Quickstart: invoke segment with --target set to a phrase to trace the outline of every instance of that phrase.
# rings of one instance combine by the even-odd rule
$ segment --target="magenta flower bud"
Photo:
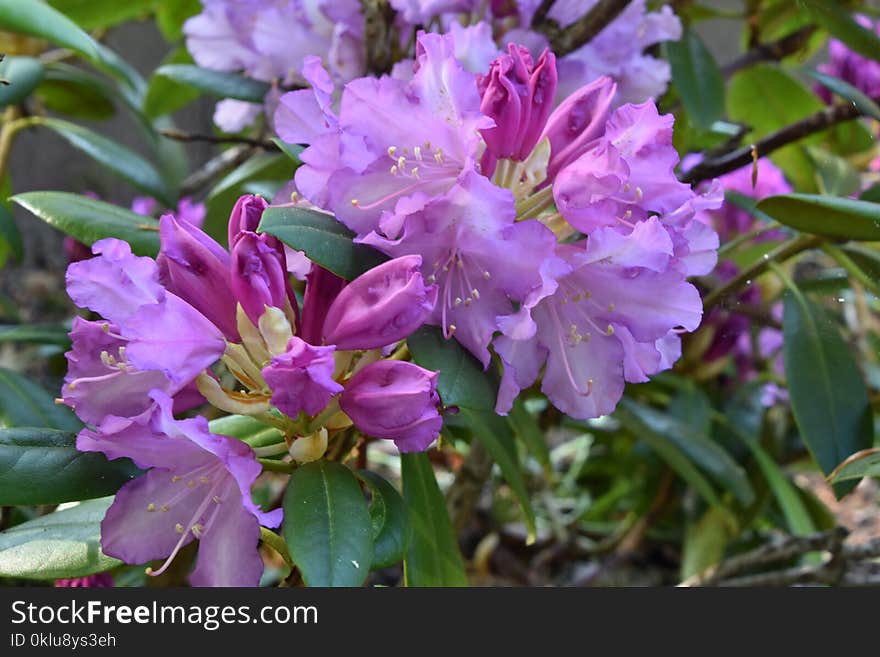
[[[359,430],[369,436],[393,440],[401,452],[415,452],[425,450],[439,435],[442,425],[442,419],[438,410],[440,400],[436,390],[438,373],[426,370],[410,362],[385,360],[370,364],[353,376],[340,396],[339,405]]]
[[[238,235],[243,232],[250,232],[255,233],[259,224],[263,211],[268,207],[268,203],[264,198],[254,195],[244,195],[238,199],[231,213],[228,228],[228,243],[231,251]]]
[[[262,374],[273,392],[271,400],[276,407],[289,416],[295,418],[302,410],[311,415],[317,415],[326,407],[332,397],[341,391],[342,387],[333,378],[334,362],[332,346],[313,346],[295,336],[289,340],[286,352],[271,359],[271,364],[262,370]]]
[[[366,272],[354,280],[341,291],[328,309],[323,329],[324,344],[334,344],[338,350],[372,349],[384,347],[405,338],[422,325],[431,313],[437,300],[437,285],[426,286],[419,270],[422,263],[421,255],[409,255],[390,260]]]
[[[226,338],[236,342],[239,338],[236,322],[235,302],[230,284],[229,265],[229,254],[216,242],[199,228],[186,221],[179,221],[170,213],[160,218],[160,236],[161,248],[157,260],[160,281],[166,289],[188,302],[223,332]]]
[[[616,85],[611,78],[603,76],[577,90],[555,109],[549,117],[542,135],[549,138],[551,149],[551,154],[547,172],[547,180],[552,181],[561,169],[575,160],[588,150],[592,142],[603,135],[616,91]]]
[[[496,126],[481,131],[489,153],[497,159],[506,158],[517,160],[525,160],[535,147],[553,108],[557,84],[557,74],[554,54],[545,48],[536,65],[525,47],[509,43],[507,54],[503,54],[491,64],[489,75],[480,78],[479,87],[482,95],[481,111],[495,120]]]
[[[244,231],[239,233],[232,248],[231,259],[231,285],[235,300],[240,303],[249,319],[256,326],[266,306],[284,309],[288,294],[288,283],[284,252],[277,240],[269,236]]]
[[[304,340],[312,344],[320,344],[322,336],[322,331],[329,307],[348,282],[322,267],[313,263],[306,277],[306,284],[301,317],[301,325],[298,335]]]

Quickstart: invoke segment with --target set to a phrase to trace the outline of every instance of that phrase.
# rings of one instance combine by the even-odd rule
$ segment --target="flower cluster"
[[[261,525],[277,527],[282,511],[263,512],[251,502],[250,489],[262,469],[251,447],[235,438],[212,433],[205,417],[177,418],[183,412],[209,402],[225,412],[253,415],[283,430],[281,449],[302,462],[322,457],[330,433],[353,425],[368,436],[393,440],[401,451],[423,451],[438,435],[442,424],[435,374],[409,362],[381,357],[424,322],[434,308],[439,288],[422,280],[420,256],[395,257],[348,283],[315,265],[309,274],[301,307],[290,285],[285,248],[275,237],[255,232],[267,202],[256,196],[240,198],[229,221],[229,252],[194,224],[168,213],[160,221],[161,248],[157,259],[135,256],[127,243],[111,238],[93,244],[94,257],[69,265],[66,289],[75,303],[101,317],[97,320],[75,319],[62,400],[89,426],[78,435],[77,449],[130,458],[147,473],[121,488],[102,525],[103,552],[134,564],[166,557],[161,574],[181,548],[199,538],[201,555],[190,580],[197,585],[257,585],[263,567],[257,549]]]
[[[686,277],[710,272],[715,263],[718,238],[714,230],[694,218],[698,212],[721,205],[718,185],[699,195],[674,177],[678,156],[672,145],[672,116],[660,116],[652,101],[614,108],[618,85],[604,76],[563,97],[558,91],[557,61],[548,49],[535,59],[526,47],[511,45],[482,76],[468,72],[457,58],[454,35],[420,34],[412,76],[356,79],[346,85],[336,106],[323,82],[328,78],[317,60],[308,60],[302,72],[313,88],[283,95],[274,119],[283,140],[309,143],[295,178],[298,194],[334,215],[357,234],[357,240],[395,258],[419,255],[425,280],[439,289],[437,303],[427,320],[455,338],[488,368],[493,347],[505,367],[496,410],[506,414],[519,391],[535,383],[543,369],[542,389],[556,406],[573,417],[588,418],[611,412],[621,396],[625,381],[645,381],[648,375],[670,367],[680,354],[680,331],[692,331],[701,323],[702,301]]]
[[[330,75],[331,89],[366,73],[364,24],[366,20],[360,3],[355,0],[332,2],[325,0],[202,0],[203,12],[187,21],[185,31],[188,49],[199,66],[224,71],[241,71],[254,78],[287,86],[311,81],[300,73],[308,56],[318,56]],[[453,35],[457,57],[470,72],[481,73],[510,41],[526,45],[535,59],[549,45],[548,38],[533,25],[538,2],[505,0],[489,2],[473,0],[390,0],[394,15],[389,26],[395,56],[404,58],[395,65],[395,76],[406,75],[416,54],[411,49],[415,33],[426,28]],[[649,13],[645,0],[635,0],[595,38],[560,59],[558,67],[559,89],[566,96],[587,81],[607,74],[618,83],[616,103],[639,102],[663,94],[670,79],[669,64],[646,53],[648,48],[663,41],[680,39],[682,25],[669,6]],[[260,105],[237,100],[222,100],[216,108],[215,123],[226,131],[237,131],[251,123],[262,110]],[[589,12],[599,0],[557,0],[546,17],[564,29]],[[266,105],[274,106],[274,94]]]

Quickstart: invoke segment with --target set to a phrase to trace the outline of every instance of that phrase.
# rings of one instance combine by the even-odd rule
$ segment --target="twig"
[[[174,129],[163,129],[159,131],[161,135],[167,138],[183,142],[204,142],[216,144],[227,144],[231,143],[244,144],[258,148],[262,148],[266,150],[278,150],[277,145],[270,141],[232,135],[225,135],[219,136],[203,134],[189,133]]]
[[[713,178],[738,169],[751,163],[756,159],[767,155],[783,147],[833,126],[862,116],[862,112],[851,103],[839,103],[813,114],[807,118],[785,127],[765,137],[754,144],[736,150],[712,160],[707,160],[695,166],[681,177],[682,182],[692,184]]]
[[[571,53],[587,43],[595,37],[619,15],[626,9],[632,0],[600,0],[597,4],[585,15],[567,27],[560,29],[556,23],[545,20],[542,26],[542,30],[550,39],[552,51],[559,57]]]
[[[182,195],[191,194],[209,183],[212,179],[237,166],[249,158],[255,149],[246,145],[238,145],[224,151],[204,164],[200,169],[196,171],[183,181],[180,191]]]
[[[533,15],[531,23],[531,27],[541,32],[546,23],[547,15],[555,3],[555,0],[542,0],[540,4]]]
[[[747,268],[742,270],[739,274],[711,292],[704,297],[704,312],[706,312],[717,304],[728,295],[734,292],[761,274],[774,262],[782,262],[791,257],[820,244],[823,240],[817,236],[803,235],[783,243]]]
[[[779,61],[803,48],[818,28],[811,25],[802,28],[778,40],[765,44],[759,44],[722,68],[722,73],[726,78],[738,71],[758,63],[772,61]]]

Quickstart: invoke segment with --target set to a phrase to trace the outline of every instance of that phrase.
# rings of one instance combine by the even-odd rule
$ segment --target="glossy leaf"
[[[330,215],[309,209],[287,206],[289,207],[269,207],[264,211],[258,230],[274,235],[293,249],[304,252],[308,258],[341,277],[349,281],[388,259],[384,255],[367,246],[353,243],[353,234],[342,224]]]
[[[194,88],[206,94],[220,98],[230,98],[255,103],[262,104],[265,96],[270,89],[270,84],[238,74],[213,70],[189,64],[168,64],[156,69],[155,76],[163,76]]]
[[[467,586],[468,582],[456,536],[447,512],[445,504],[428,457],[424,452],[401,454],[403,494],[410,517],[413,533],[404,564],[405,581],[408,586]]]
[[[21,374],[0,367],[0,421],[8,427],[45,427],[69,431],[77,431],[83,426],[67,407],[55,404],[54,396]]]
[[[391,566],[399,562],[404,558],[411,535],[411,530],[406,506],[399,492],[386,480],[373,472],[362,470],[355,474],[369,487],[371,494],[371,501],[369,509],[372,522],[373,556],[371,569],[375,570]]]
[[[490,410],[494,408],[497,394],[497,388],[477,360],[454,339],[444,339],[440,327],[424,326],[407,338],[407,343],[416,363],[427,369],[439,372],[438,389],[443,405],[480,410]]]
[[[100,545],[100,523],[114,498],[107,497],[80,503],[71,508],[54,512],[20,524],[0,532],[0,577],[8,577],[47,580],[82,577],[104,571],[119,565],[119,561],[103,554]]]
[[[799,289],[791,287],[785,294],[783,328],[784,336],[783,357],[792,410],[802,438],[823,471],[828,474],[849,455],[873,445],[873,428],[870,405],[864,380],[851,352],[841,337],[835,324],[822,309],[806,298]]]
[[[0,107],[17,104],[27,98],[43,79],[45,71],[43,66],[39,60],[31,57],[14,57],[8,56],[0,64],[0,78],[5,80],[10,84],[0,84]]]
[[[103,454],[81,452],[76,449],[76,433],[40,428],[16,428],[12,429],[0,429],[0,505],[25,505],[56,504],[100,497],[115,493],[121,486],[140,473],[128,459],[109,461]]]
[[[113,237],[124,240],[130,244],[134,253],[141,255],[155,256],[159,249],[158,221],[152,218],[139,215],[115,205],[66,192],[44,191],[23,193],[12,197],[13,201],[56,228],[88,245],[104,238]]]
[[[136,153],[116,142],[83,127],[63,120],[47,118],[32,119],[38,125],[51,129],[71,144],[136,188],[161,201],[168,207],[174,205],[173,196],[161,175],[152,164]]]
[[[845,198],[803,194],[788,194],[767,197],[758,203],[758,209],[784,224],[801,231],[832,238],[871,241],[880,240],[880,204]]]
[[[373,557],[372,523],[365,499],[354,475],[348,468],[338,463],[320,460],[298,467],[290,478],[283,502],[284,516],[283,532],[293,560],[301,572],[305,583],[310,586],[360,586],[368,574]]]
[[[664,58],[669,62],[675,87],[689,116],[699,128],[706,130],[723,115],[725,86],[723,78],[714,58],[696,32],[687,29],[679,41],[665,41],[662,46]]]

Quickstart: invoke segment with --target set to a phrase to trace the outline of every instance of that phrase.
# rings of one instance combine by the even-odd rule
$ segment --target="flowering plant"
[[[33,316],[0,329],[0,342],[42,343],[64,354],[54,394],[10,369],[0,369],[0,505],[0,578],[60,580],[58,585],[351,586],[382,582],[444,586],[489,581],[592,582],[627,554],[672,546],[672,564],[652,565],[662,581],[709,582],[739,575],[716,565],[776,527],[798,537],[829,528],[811,484],[789,467],[793,462],[823,473],[841,498],[876,470],[878,241],[876,125],[880,42],[870,18],[819,0],[789,10],[770,0],[751,2],[734,14],[749,31],[749,49],[721,69],[701,36],[706,9],[684,2],[679,15],[659,1],[312,0],[156,2],[149,11],[173,50],[147,80],[94,34],[135,16],[124,10],[86,12],[76,4],[0,0],[0,49],[12,54],[3,65],[0,185],[12,174],[11,203],[64,232],[64,324]],[[128,210],[86,191],[33,191],[10,165],[13,140],[32,129],[56,134],[143,194]],[[125,108],[145,137],[145,156],[67,118],[93,115],[103,104]],[[174,124],[199,95],[217,98],[212,131],[184,132]],[[20,235],[7,207],[0,206],[0,260],[22,255]],[[830,60],[809,73],[815,91],[791,72],[830,35]],[[42,526],[58,541],[37,565],[38,539],[19,538]],[[184,144],[216,147],[193,172]],[[810,562],[819,582],[830,565]],[[96,72],[65,63],[76,56]]]

